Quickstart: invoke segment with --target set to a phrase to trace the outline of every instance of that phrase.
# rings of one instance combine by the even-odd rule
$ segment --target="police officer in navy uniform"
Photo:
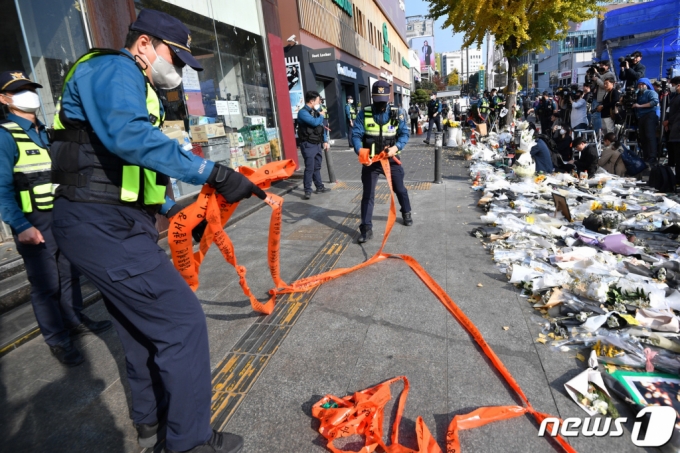
[[[36,113],[40,107],[40,99],[35,89],[43,87],[33,82],[21,70],[0,73],[0,100],[9,110],[7,121],[0,125],[0,211],[2,218],[12,229],[17,250],[22,257],[28,278],[31,284],[31,301],[36,319],[41,332],[53,355],[64,365],[75,366],[83,362],[84,358],[71,341],[71,336],[101,332],[111,327],[111,321],[94,321],[82,314],[83,304],[78,272],[60,251],[51,231],[53,200],[48,136],[43,124],[37,118]]]
[[[389,104],[390,94],[390,85],[386,82],[381,80],[374,83],[372,89],[373,104],[361,110],[357,115],[352,132],[353,146],[357,156],[361,148],[369,148],[371,158],[384,150],[388,151],[392,183],[394,191],[400,204],[404,225],[409,226],[413,224],[410,203],[407,190],[404,184],[404,171],[402,165],[392,158],[402,151],[409,139],[409,129],[405,121],[405,115]],[[372,218],[376,185],[379,175],[385,175],[380,161],[370,165],[363,166],[361,177],[363,188],[363,193],[361,203],[361,219],[359,244],[367,241],[373,238],[372,227]]]
[[[428,128],[427,137],[423,142],[429,145],[430,143],[430,137],[435,124],[439,133],[442,129],[441,122],[441,118],[442,106],[441,102],[437,100],[437,96],[436,92],[433,92],[430,97],[430,100],[427,105],[428,117]]]
[[[354,121],[356,118],[357,113],[356,108],[353,103],[353,96],[347,96],[347,103],[345,107],[345,112],[348,134],[348,138],[349,146],[351,147],[353,146],[352,141],[352,129],[354,125]]]
[[[206,320],[198,299],[157,244],[158,234],[154,224],[155,214],[159,212],[172,218],[180,209],[164,196],[169,176],[193,185],[209,184],[230,204],[255,194],[264,200],[266,194],[238,172],[184,151],[177,142],[166,137],[159,128],[164,114],[155,89],[176,89],[181,83],[182,68],[187,65],[198,71],[203,69],[191,53],[191,39],[188,28],[177,19],[164,13],[145,9],[130,27],[125,46],[121,51],[94,49],[79,59],[66,76],[59,115],[55,123],[55,141],[52,146],[53,180],[60,184],[56,192],[53,233],[62,251],[100,290],[125,350],[127,374],[132,397],[131,413],[141,447],[152,447],[156,442],[160,427],[166,426],[166,452],[240,452],[243,442],[240,436],[211,430],[211,370]]]
[[[323,108],[319,93],[315,91],[307,91],[305,95],[305,106],[298,113],[298,134],[299,144],[305,167],[303,177],[304,197],[305,201],[311,198],[313,181],[317,194],[328,192],[332,189],[325,187],[321,179],[321,168],[323,160],[323,149],[329,148],[327,129],[326,112]]]

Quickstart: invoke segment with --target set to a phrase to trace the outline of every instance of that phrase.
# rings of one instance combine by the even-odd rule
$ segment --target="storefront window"
[[[185,130],[190,134],[194,153],[215,161],[234,167],[245,165],[256,168],[281,157],[281,149],[268,72],[263,36],[252,31],[259,31],[257,4],[254,0],[243,0],[245,6],[238,13],[248,31],[234,24],[225,23],[221,17],[230,17],[222,2],[207,0],[134,0],[138,12],[145,7],[162,11],[179,18],[191,31],[191,51],[205,70],[197,72],[185,66],[182,85],[179,89],[160,93],[167,108],[166,121],[178,120],[184,122]],[[179,182],[172,182],[175,198],[195,194],[200,188]]]
[[[1,33],[2,38],[0,42],[0,71],[20,69],[44,87],[40,91],[42,106],[42,118],[48,125],[52,124],[56,105],[62,91],[64,77],[75,61],[91,47],[86,26],[83,19],[82,4],[80,0],[0,0],[2,11],[6,14]]]

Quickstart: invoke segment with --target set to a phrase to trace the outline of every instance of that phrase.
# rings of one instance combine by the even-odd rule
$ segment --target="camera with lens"
[[[627,55],[624,57],[619,57],[618,60],[621,66],[624,66],[624,62],[628,62],[629,66],[631,66],[635,64],[634,57],[631,55]]]
[[[633,105],[637,102],[637,95],[634,87],[626,87],[624,92],[621,98],[621,103],[626,110],[631,110]]]

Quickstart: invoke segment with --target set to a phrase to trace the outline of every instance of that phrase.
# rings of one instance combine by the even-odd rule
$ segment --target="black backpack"
[[[676,193],[676,177],[669,165],[656,165],[651,170],[647,184],[659,192],[666,193]]]

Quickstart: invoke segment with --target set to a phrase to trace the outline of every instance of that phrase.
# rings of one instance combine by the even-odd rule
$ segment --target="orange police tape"
[[[515,418],[530,413],[539,425],[549,415],[536,411],[532,406],[514,378],[484,339],[480,331],[415,259],[406,255],[382,253],[396,219],[396,211],[388,156],[384,151],[373,158],[369,158],[369,149],[361,149],[358,161],[365,165],[380,162],[392,195],[385,233],[380,249],[369,260],[350,268],[338,269],[312,276],[287,284],[280,277],[279,256],[282,198],[270,193],[265,201],[272,209],[269,236],[268,261],[275,288],[269,291],[271,298],[265,305],[259,302],[252,294],[246,282],[246,269],[237,264],[233,246],[223,228],[239,203],[229,204],[209,186],[204,187],[197,201],[172,218],[168,236],[173,259],[176,267],[192,289],[197,290],[199,267],[210,245],[215,242],[226,260],[236,268],[243,291],[248,296],[255,311],[267,314],[272,312],[276,296],[280,294],[304,292],[329,281],[389,258],[399,258],[405,262],[473,338],[500,374],[521,400],[524,406],[502,406],[482,407],[467,414],[456,415],[450,423],[446,440],[446,453],[460,452],[459,431],[483,426],[493,422]],[[333,445],[334,440],[357,434],[365,436],[365,445],[360,452],[371,453],[379,446],[388,453],[443,453],[420,417],[416,424],[418,450],[408,449],[398,443],[398,430],[409,388],[407,377],[396,377],[373,387],[343,398],[327,395],[313,406],[312,414],[321,421],[320,433],[329,441],[327,447],[334,453],[342,452]],[[265,190],[274,181],[289,177],[295,168],[291,160],[271,163],[255,171],[246,168],[241,171],[253,182]],[[404,380],[404,389],[400,397],[389,446],[383,443],[383,409],[391,397],[390,385],[399,380]],[[205,217],[209,225],[201,241],[198,253],[193,253],[191,231]],[[570,453],[576,451],[560,436],[554,438],[564,450]]]

